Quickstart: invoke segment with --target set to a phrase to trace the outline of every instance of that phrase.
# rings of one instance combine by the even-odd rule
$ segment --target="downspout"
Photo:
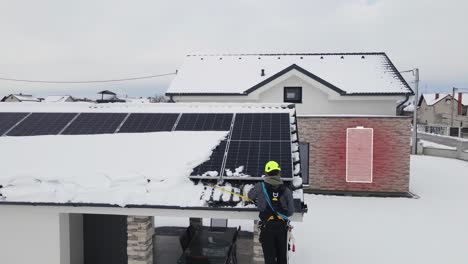
[[[405,94],[406,98],[404,101],[397,106],[397,114],[400,115],[401,115],[403,111],[402,106],[409,100],[410,94],[406,93],[408,94]],[[414,108],[416,109],[417,106],[415,104]]]

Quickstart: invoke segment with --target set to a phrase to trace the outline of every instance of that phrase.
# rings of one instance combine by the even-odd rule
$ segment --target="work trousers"
[[[285,222],[280,220],[273,220],[265,224],[265,225],[261,230],[260,237],[260,241],[262,245],[263,252],[265,264],[287,264],[287,227]]]

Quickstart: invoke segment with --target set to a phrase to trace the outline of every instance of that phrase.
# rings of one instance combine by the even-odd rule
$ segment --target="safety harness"
[[[274,215],[270,216],[266,219],[267,222],[276,218],[284,221],[289,222],[289,218],[285,215],[277,211],[274,207],[272,203],[266,187],[264,182],[262,182],[262,187],[265,198],[266,201],[269,207],[272,211]],[[278,202],[279,204],[279,197],[273,197],[274,200],[275,198]]]

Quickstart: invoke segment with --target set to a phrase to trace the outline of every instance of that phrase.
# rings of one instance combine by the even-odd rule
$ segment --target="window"
[[[302,87],[284,87],[284,102],[295,103],[302,103]]]
[[[346,182],[367,183],[372,183],[373,179],[373,128],[356,127],[358,128],[347,128],[346,155]]]
[[[309,143],[305,143],[301,142],[299,144],[300,158],[301,174],[304,186],[309,184]]]

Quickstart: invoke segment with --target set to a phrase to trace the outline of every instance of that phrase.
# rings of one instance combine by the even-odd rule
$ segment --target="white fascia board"
[[[182,95],[172,96],[173,100],[176,102],[180,101],[181,102],[200,102],[204,103],[209,102],[257,102],[258,98],[251,96],[251,94],[247,95],[239,95],[241,96],[233,95],[225,95],[221,94],[217,95],[211,95],[207,94],[209,95]]]
[[[363,96],[357,95],[343,95],[345,96],[340,96],[337,98],[330,99],[330,100],[334,100],[353,101],[394,101],[396,102],[406,97],[403,95],[380,95],[382,96],[374,95],[367,95]]]
[[[258,220],[258,211],[242,211],[241,207],[238,211],[233,211],[237,208],[230,208],[230,210],[224,210],[220,209],[214,210],[173,209],[151,208],[132,208],[110,207],[64,206],[43,206],[21,205],[0,205],[0,216],[3,208],[6,208],[18,210],[27,210],[31,212],[69,213],[84,214],[124,215],[153,216],[182,217],[209,218],[226,219],[235,219]],[[295,213],[290,219],[295,222],[303,222],[303,213]]]

